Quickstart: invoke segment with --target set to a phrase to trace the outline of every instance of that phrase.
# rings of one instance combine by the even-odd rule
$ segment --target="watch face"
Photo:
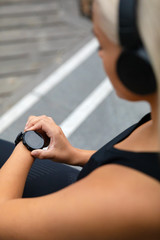
[[[25,132],[23,139],[24,140],[24,144],[28,146],[31,150],[38,149],[39,149],[43,148],[44,144],[44,140],[42,136],[38,133],[34,131],[27,131],[29,132]]]

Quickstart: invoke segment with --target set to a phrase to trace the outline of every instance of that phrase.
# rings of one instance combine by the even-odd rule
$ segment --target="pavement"
[[[42,81],[58,67],[62,64],[81,47],[91,39],[91,22],[81,16],[79,12],[79,7],[78,0],[44,0],[0,0],[0,81],[1,85],[0,92],[0,116],[9,109],[20,99]]]
[[[0,34],[0,49],[5,48],[0,54],[4,54],[6,58],[0,57],[0,70],[1,92],[0,96],[1,102],[1,114],[0,125],[4,115],[18,103],[24,97],[40,84],[44,82],[48,77],[61,67],[79,51],[94,38],[91,33],[92,25],[88,20],[80,16],[78,10],[78,2],[73,0],[36,1],[14,0],[14,2],[7,0],[4,1],[0,0],[0,18],[3,19],[2,15],[7,14],[11,18],[10,25],[18,24],[14,19],[20,18],[28,16],[28,11],[32,17],[41,16],[41,12],[45,7],[48,17],[50,11],[57,11],[57,15],[62,25],[58,23],[53,24],[52,18],[46,19],[51,23],[47,26],[33,28],[27,25],[24,31],[24,25],[30,22],[26,23],[26,19],[20,22],[18,31],[23,31],[19,35],[19,45],[15,39],[13,44],[9,37],[10,31],[15,33],[14,27],[8,27],[8,30],[3,30],[5,22],[0,23],[0,31],[4,34]],[[67,135],[71,144],[78,148],[91,149],[98,149],[127,127],[139,120],[145,114],[149,111],[149,106],[145,103],[133,103],[122,100],[118,98],[113,89],[102,98],[101,92],[97,98],[94,94],[104,81],[109,82],[105,75],[101,61],[98,56],[96,48],[63,78],[57,84],[52,86],[44,95],[42,94],[34,104],[27,108],[24,104],[22,107],[27,109],[12,122],[2,132],[0,127],[0,137],[13,142],[18,132],[22,131],[29,115],[48,115],[53,118],[58,125],[71,127],[75,126],[74,130]],[[39,63],[40,65],[35,72],[30,69],[30,75],[23,68],[27,62],[34,64]],[[9,54],[12,48],[12,53],[27,54],[28,58],[23,60],[20,56],[16,60],[6,53],[7,45]],[[19,66],[15,72],[10,70],[12,65]],[[89,97],[91,99],[87,107],[81,108],[88,100]],[[46,41],[46,45],[40,44],[41,40]],[[61,51],[56,53],[57,49],[63,49],[63,55]],[[7,118],[15,118],[16,112],[13,113],[15,114]],[[29,44],[28,47],[24,46],[25,41]],[[17,48],[14,53],[14,45],[15,43]],[[53,21],[57,21],[54,14]],[[28,34],[30,30],[33,34]],[[5,71],[1,66],[5,66]],[[39,54],[42,50],[43,54]],[[80,123],[78,119],[82,119]],[[66,122],[70,124],[66,126]]]

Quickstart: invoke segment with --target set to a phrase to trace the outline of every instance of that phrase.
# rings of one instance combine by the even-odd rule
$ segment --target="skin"
[[[160,239],[160,210],[159,206],[160,198],[160,187],[159,182],[144,174],[135,170],[123,166],[110,164],[98,168],[85,178],[66,188],[55,193],[41,197],[28,199],[21,198],[25,182],[28,172],[34,161],[34,156],[46,157],[48,154],[52,160],[82,166],[86,163],[93,151],[85,151],[72,147],[64,135],[62,131],[51,118],[44,116],[37,117],[31,116],[28,121],[25,130],[38,130],[48,135],[51,139],[48,151],[33,151],[31,154],[20,142],[16,147],[8,161],[3,166],[0,171],[0,239],[12,239],[21,240],[30,239],[34,240],[63,239],[120,239],[135,239],[156,240]],[[116,60],[121,50],[120,47],[111,43],[99,28],[95,12],[94,25],[94,30],[102,47],[99,53],[101,57],[106,70],[112,81],[118,95],[125,98],[134,98],[134,95],[130,93],[121,84],[116,75],[115,68]],[[134,136],[130,140],[126,139],[122,146],[127,149],[127,142],[134,142],[139,139],[140,135],[144,133],[146,137],[150,130],[157,123],[153,121],[138,129]],[[113,54],[106,52],[112,46]],[[153,152],[156,148],[156,141],[155,140],[153,146]],[[145,140],[142,148],[148,145]],[[148,96],[154,103],[154,97]]]

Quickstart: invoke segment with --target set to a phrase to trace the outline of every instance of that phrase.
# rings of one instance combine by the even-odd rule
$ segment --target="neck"
[[[151,109],[151,116],[152,120],[150,126],[150,128],[152,135],[153,136],[157,139],[158,142],[159,123],[159,119],[158,106],[158,99],[157,94],[154,94],[154,95],[149,98],[151,98],[148,102],[150,103]]]

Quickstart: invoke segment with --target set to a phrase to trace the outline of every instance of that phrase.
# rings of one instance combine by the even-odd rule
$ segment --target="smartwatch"
[[[35,131],[29,131],[22,133],[21,131],[16,138],[15,143],[15,147],[21,140],[23,143],[29,151],[30,151],[38,149],[42,149],[44,147],[45,143],[43,138],[42,135]]]

